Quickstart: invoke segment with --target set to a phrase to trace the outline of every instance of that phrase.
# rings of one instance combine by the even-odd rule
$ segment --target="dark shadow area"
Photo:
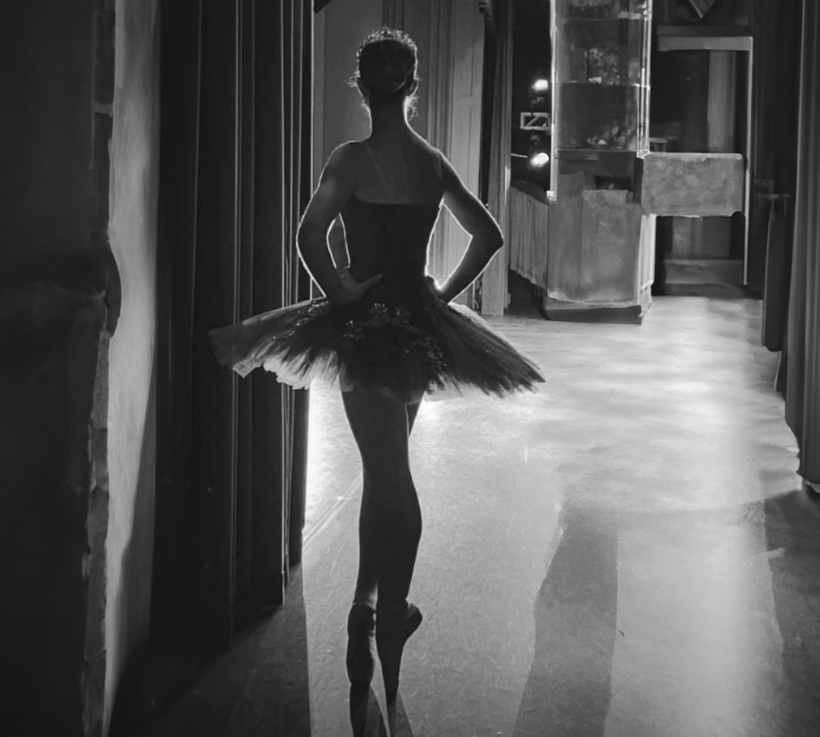
[[[747,299],[758,299],[760,295],[753,290],[738,285],[716,284],[667,284],[663,293],[666,296],[683,296],[704,297],[724,300]]]
[[[548,309],[541,308],[541,313],[544,318],[555,321],[609,324],[621,324],[640,325],[643,319],[640,305],[635,305],[628,307],[601,307],[585,308],[561,307],[556,304],[558,300],[552,300]]]
[[[783,643],[782,662],[787,682],[785,692],[782,696],[786,703],[783,712],[787,719],[779,734],[801,737],[820,734],[820,697],[817,692],[820,681],[820,550],[820,506],[816,500],[802,491],[793,491],[764,501],[766,540],[771,573],[775,612]]]
[[[233,708],[250,676],[256,652],[269,624],[267,620],[239,636],[230,653],[222,660],[210,663],[192,674],[182,672],[176,659],[153,650],[141,652],[131,660],[123,676],[121,690],[127,693],[127,698],[118,697],[111,723],[110,737],[134,737],[138,735],[169,735],[175,733],[214,736],[223,734]],[[210,683],[210,692],[204,692],[203,687]]]
[[[353,737],[387,737],[388,733],[382,712],[375,694],[370,686],[350,686],[350,719]],[[388,721],[391,737],[413,737],[413,730],[399,692],[394,703],[388,705]]]
[[[255,735],[286,735],[290,737],[310,737],[310,705],[306,619],[301,568],[294,568],[286,602],[274,615],[248,629],[228,653],[200,671],[196,679],[182,696],[155,715],[151,722],[137,733],[142,737],[178,737],[183,734],[204,737]]]
[[[510,299],[505,315],[509,316],[534,318],[540,319],[539,307],[544,293],[543,289],[531,283],[524,277],[510,269],[508,273],[508,291]]]
[[[350,721],[354,737],[387,737],[387,729],[375,694],[370,686],[360,686],[352,685],[350,689],[349,703]]]
[[[612,516],[579,507],[568,507],[560,525],[560,540],[535,604],[535,646],[532,666],[524,691],[514,732],[515,736],[546,735],[551,737],[604,736],[611,695],[611,674],[617,630],[617,528]]]
[[[3,486],[3,513],[0,517],[0,586],[6,595],[0,611],[0,659],[3,671],[0,680],[5,719],[19,736],[57,734],[81,729],[83,716],[81,698],[97,684],[101,659],[87,653],[86,629],[90,621],[102,630],[97,595],[102,561],[98,529],[104,534],[107,521],[107,493],[92,486],[92,424],[96,372],[101,352],[100,339],[106,316],[102,298],[91,289],[75,291],[35,277],[0,291],[0,344],[7,348],[0,353],[0,476]]]
[[[388,705],[388,723],[390,727],[390,734],[394,737],[413,737],[413,731],[403,704],[400,693],[399,692],[394,703]]]

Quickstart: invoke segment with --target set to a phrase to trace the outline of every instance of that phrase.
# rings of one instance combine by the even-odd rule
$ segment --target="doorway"
[[[726,38],[695,29],[684,36],[680,28],[656,26],[651,61],[652,87],[650,113],[650,148],[656,151],[699,153],[740,153],[748,163],[751,153],[751,37],[736,33]],[[749,184],[747,173],[743,211],[729,216],[697,217],[657,217],[656,270],[653,294],[680,293],[709,284],[737,289],[748,284]]]

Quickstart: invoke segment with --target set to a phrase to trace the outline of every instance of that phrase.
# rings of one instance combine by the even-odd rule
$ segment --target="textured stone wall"
[[[104,0],[40,0],[35,3],[0,3],[0,83],[8,109],[0,118],[0,338],[0,492],[4,509],[0,519],[0,673],[4,727],[17,736],[101,734],[105,667],[103,624],[105,600],[105,538],[108,521],[106,423],[108,338],[119,315],[119,282],[106,240],[110,118],[107,102],[113,68],[113,40],[106,23],[112,17]]]
[[[89,166],[92,156],[91,112],[93,107],[94,71],[92,67],[95,25],[94,19],[99,3],[89,0],[68,3],[57,0],[39,0],[35,3],[14,2],[1,4],[0,17],[0,77],[7,114],[0,116],[0,169],[4,174],[0,179],[0,221],[6,242],[3,247],[6,252],[28,250],[43,243],[48,236],[56,250],[64,250],[69,242],[67,235],[83,240],[97,226],[96,211],[88,205],[95,173]]]
[[[2,3],[0,11],[0,83],[14,101],[13,113],[0,119],[0,170],[0,223],[4,241],[0,253],[0,491],[5,511],[0,517],[0,586],[6,595],[0,611],[0,673],[5,725],[15,724],[15,735],[101,735],[106,731],[122,670],[148,637],[153,536],[155,430],[154,383],[156,216],[158,144],[157,0],[40,0],[36,3]]]
[[[0,584],[7,597],[0,613],[0,646],[3,683],[4,723],[20,725],[15,735],[100,734],[103,681],[105,665],[102,642],[104,539],[107,520],[105,381],[107,350],[107,313],[102,285],[68,283],[34,276],[5,283],[0,295],[0,415],[0,470],[4,511],[0,521]]]

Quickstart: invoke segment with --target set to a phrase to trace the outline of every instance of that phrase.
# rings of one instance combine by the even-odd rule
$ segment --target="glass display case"
[[[704,141],[723,141],[736,127],[717,123],[710,129],[708,120],[724,120],[716,114],[732,103],[725,92],[737,81],[726,52],[748,52],[746,106],[746,154],[714,146],[704,151],[649,151],[650,54],[652,41],[653,0],[552,0],[550,24],[553,56],[552,77],[552,148],[547,285],[541,312],[551,319],[642,319],[650,306],[654,267],[656,220],[657,216],[709,217],[748,212],[749,192],[748,168],[752,91],[752,38],[741,34],[657,26],[657,51],[708,51],[710,76],[705,108],[714,107],[712,118],[706,115]]]
[[[553,160],[557,162],[551,184],[553,192],[557,189],[557,173],[584,172],[606,177],[632,177],[635,159],[647,150],[648,132],[649,62],[651,35],[651,0],[553,0],[553,88],[555,92],[553,99]]]
[[[575,319],[579,315],[617,313],[617,319],[642,320],[650,304],[654,241],[654,217],[641,213],[638,161],[648,152],[649,102],[649,66],[651,42],[652,0],[553,0],[551,22],[553,53],[553,119],[550,228],[546,293],[541,310],[549,319]]]

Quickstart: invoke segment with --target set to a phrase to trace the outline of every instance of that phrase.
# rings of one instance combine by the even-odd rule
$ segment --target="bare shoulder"
[[[421,136],[417,134],[416,139],[417,151],[420,159],[424,161],[425,168],[429,170],[435,171],[437,178],[442,182],[442,196],[447,188],[447,179],[456,173],[442,151]]]
[[[445,195],[449,192],[458,195],[469,194],[467,189],[460,176],[445,154],[439,149],[427,143],[430,154],[434,157],[434,163],[440,172]]]
[[[315,229],[319,232],[326,233],[332,222],[344,206],[352,191],[354,180],[352,169],[352,163],[355,152],[350,142],[345,142],[334,149],[329,156],[322,171],[318,185],[307,207],[300,225],[300,231]]]
[[[359,142],[350,140],[338,145],[330,154],[324,168],[324,173],[333,175],[335,177],[345,177],[349,176],[351,170],[350,168],[358,158],[359,154],[358,146]]]
[[[437,148],[420,135],[416,133],[415,139],[420,155],[427,158],[437,166],[441,166],[441,162],[446,161],[446,158],[440,149]]]
[[[433,148],[438,160],[437,163],[440,169],[445,196],[449,195],[456,198],[473,197],[453,165],[445,155],[440,150]]]

